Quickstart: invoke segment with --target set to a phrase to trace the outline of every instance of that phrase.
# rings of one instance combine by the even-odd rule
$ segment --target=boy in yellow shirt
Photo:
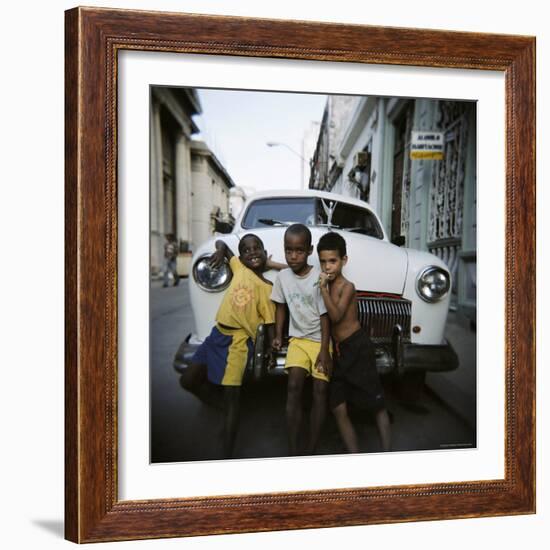
[[[216,241],[216,251],[210,259],[212,267],[217,267],[227,258],[233,273],[233,278],[220,306],[216,318],[216,324],[209,335],[195,353],[189,366],[182,376],[182,386],[202,399],[209,383],[223,387],[223,409],[224,415],[223,446],[225,458],[232,456],[237,429],[239,413],[240,389],[249,356],[252,352],[257,329],[260,324],[271,325],[272,332],[275,318],[275,306],[270,298],[272,283],[263,277],[263,272],[271,268],[280,269],[286,266],[268,260],[264,245],[260,238],[253,234],[245,234],[239,242],[239,258],[235,256],[223,241]]]

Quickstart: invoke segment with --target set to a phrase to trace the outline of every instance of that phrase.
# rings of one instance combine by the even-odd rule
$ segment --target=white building
[[[230,189],[236,185],[217,158],[203,141],[191,141],[192,186],[191,201],[192,207],[190,249],[194,251],[217,231],[219,224],[226,223],[232,223],[233,219],[229,211]]]
[[[165,235],[174,235],[179,245],[178,270],[181,276],[187,274],[190,254],[207,239],[211,237],[221,224],[231,222],[232,218],[229,213],[229,190],[235,185],[228,173],[205,143],[192,139],[193,135],[200,132],[192,117],[202,112],[200,102],[195,90],[190,88],[151,87],[150,129],[150,216],[151,274],[156,277],[163,267]]]
[[[312,159],[309,187],[324,190],[330,190],[330,183],[333,178],[331,172],[339,163],[338,155],[340,143],[356,104],[357,98],[353,96],[346,96],[328,95],[327,100],[318,134],[316,147]]]
[[[232,187],[229,192],[229,212],[234,219],[238,217],[242,210],[247,199],[247,195],[245,189],[241,187]]]

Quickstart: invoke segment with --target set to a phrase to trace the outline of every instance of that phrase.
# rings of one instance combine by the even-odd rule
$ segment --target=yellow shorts
[[[291,337],[289,344],[285,364],[285,369],[293,367],[298,367],[304,369],[314,378],[329,382],[329,377],[315,367],[321,347],[320,342],[302,338]]]

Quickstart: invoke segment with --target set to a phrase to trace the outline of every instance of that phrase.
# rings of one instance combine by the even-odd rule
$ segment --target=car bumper
[[[274,357],[272,355],[270,342],[268,340],[267,330],[264,325],[260,325],[257,331],[254,351],[249,358],[244,378],[249,379],[259,380],[267,376],[284,374],[284,364],[286,353],[286,349],[284,349]],[[176,372],[182,374],[191,363],[193,356],[200,346],[202,342],[197,339],[190,333],[180,345],[173,359],[173,366]]]
[[[408,344],[403,347],[403,370],[408,371],[441,372],[455,370],[459,364],[458,356],[449,342],[442,345],[420,345]]]
[[[376,363],[378,372],[382,375],[394,373],[401,375],[412,372],[442,372],[454,370],[459,366],[458,356],[450,343],[446,342],[440,345],[415,344],[402,341],[397,333],[391,343],[380,345],[375,343]],[[254,353],[247,367],[247,376],[258,380],[268,376],[283,374],[284,370],[285,350],[275,356],[275,365],[271,368],[267,367],[271,359],[271,355],[266,339],[266,333],[262,325],[257,334]],[[176,351],[173,363],[174,369],[181,374],[190,363],[192,358],[200,343],[189,335]]]
[[[190,333],[186,338],[180,345],[174,357],[173,362],[173,366],[176,371],[180,374],[182,374],[190,363],[193,356],[197,350],[200,346],[200,342],[191,342],[192,336]]]
[[[454,370],[458,367],[459,363],[457,354],[449,343],[447,342],[441,345],[421,345],[409,343],[403,343],[398,346],[392,345],[376,346],[376,361],[377,369],[380,374],[386,374],[395,373],[402,375],[412,372],[442,372]]]

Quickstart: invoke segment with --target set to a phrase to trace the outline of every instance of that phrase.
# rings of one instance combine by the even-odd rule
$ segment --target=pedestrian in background
[[[163,287],[169,287],[169,273],[172,273],[174,280],[173,286],[177,286],[179,283],[179,277],[177,271],[177,259],[178,251],[177,242],[173,234],[166,234],[165,237],[166,241],[164,247],[164,263],[163,274],[164,280]]]

